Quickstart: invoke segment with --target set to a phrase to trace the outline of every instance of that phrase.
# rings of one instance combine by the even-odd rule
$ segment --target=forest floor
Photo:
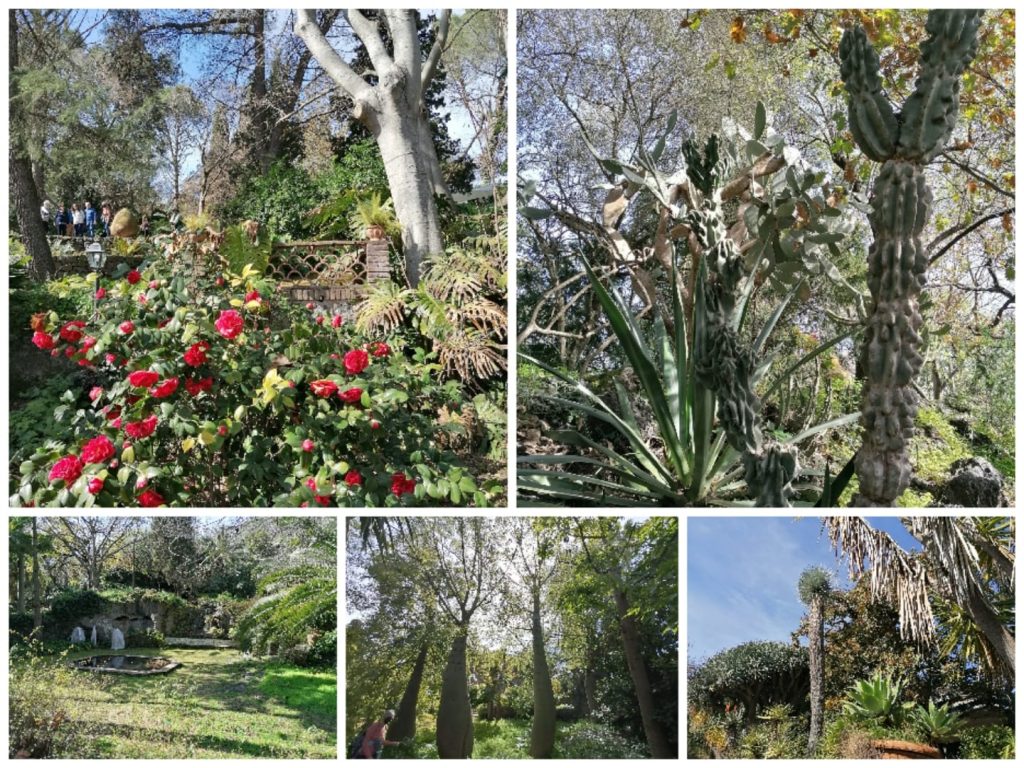
[[[592,721],[583,720],[573,723],[558,723],[553,758],[570,759],[627,758],[637,759],[648,757],[646,745],[628,739],[609,726]],[[531,720],[474,721],[474,744],[472,757],[476,759],[529,759]],[[434,759],[438,758],[434,730],[420,728],[413,743],[384,749],[384,759]]]
[[[72,756],[91,758],[260,758],[327,759],[336,757],[337,673],[307,669],[274,661],[245,658],[236,650],[210,649],[131,649],[126,652],[135,655],[166,656],[182,663],[181,667],[165,675],[144,677],[75,673],[57,695],[67,700],[67,712],[85,734],[84,753]],[[91,655],[91,651],[68,654],[68,659]]]

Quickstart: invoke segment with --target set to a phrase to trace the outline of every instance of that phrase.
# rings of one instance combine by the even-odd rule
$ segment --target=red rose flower
[[[345,402],[351,404],[359,402],[361,398],[363,390],[359,388],[351,388],[347,390],[339,393],[339,397]]]
[[[260,294],[257,290],[252,290],[246,294],[244,300],[246,303],[254,301],[256,302],[260,302],[262,298]]]
[[[414,493],[416,484],[415,479],[407,477],[403,472],[393,474],[391,489],[392,493],[397,496]]]
[[[100,286],[95,293],[95,298],[98,300],[102,300],[106,295],[106,289]]]
[[[324,316],[322,315],[318,315],[315,320],[316,324],[321,325],[323,325],[324,321]]]
[[[306,309],[311,311],[315,309],[316,305],[314,302],[307,302],[306,307]]]
[[[338,389],[337,385],[333,382],[329,380],[317,380],[309,383],[310,389],[317,396],[325,398],[332,396]]]
[[[115,448],[112,442],[104,435],[99,435],[86,443],[82,448],[81,459],[84,464],[102,464],[112,459],[115,453]]]
[[[344,477],[345,483],[350,487],[356,487],[361,486],[363,482],[363,478],[358,470],[352,468]]]
[[[119,325],[119,331],[123,334],[128,335],[134,332],[135,328],[134,323],[130,321],[126,321]]]
[[[61,479],[65,482],[66,487],[70,487],[82,474],[83,464],[77,456],[73,455],[68,455],[58,460],[49,473],[49,482],[52,483]]]
[[[228,430],[227,426],[222,424],[218,426],[217,430],[219,435],[223,437],[228,434]]]
[[[85,322],[80,321],[70,321],[63,326],[59,333],[61,339],[71,344],[78,342],[84,335],[80,329],[86,326]]]
[[[370,350],[372,355],[379,358],[388,356],[391,352],[389,345],[384,342],[375,342],[370,345]]]
[[[371,429],[376,430],[380,429],[381,425],[379,421],[375,419],[370,422]]]
[[[190,347],[184,354],[184,360],[186,364],[192,367],[197,367],[206,362],[208,360],[206,353],[210,348],[210,344],[205,341],[200,341]]]
[[[101,492],[104,485],[104,479],[99,477],[93,477],[88,482],[87,487],[89,494],[96,495]]]
[[[89,399],[94,402],[102,396],[103,392],[103,388],[98,386],[94,386],[89,393]]]
[[[86,336],[82,342],[81,351],[84,352],[96,345],[98,340],[95,338],[90,336]]]
[[[217,277],[215,280],[215,285],[218,287],[223,287],[225,283],[225,281],[223,277]]]
[[[145,370],[141,371],[135,371],[129,374],[128,379],[129,383],[134,387],[143,388],[151,387],[156,384],[159,379],[159,373],[152,371]]]
[[[130,422],[125,426],[125,430],[128,435],[135,439],[142,439],[148,437],[153,434],[158,422],[158,417],[154,414],[140,421],[134,422]]]
[[[166,504],[164,498],[158,493],[150,488],[141,493],[138,499],[140,506],[150,508],[162,506]]]
[[[244,325],[244,321],[241,315],[235,310],[222,310],[215,324],[216,329],[224,338],[233,339],[237,337],[242,331]]]
[[[169,396],[175,392],[179,385],[179,377],[173,377],[163,381],[158,385],[152,388],[149,392],[156,398],[164,398]]]
[[[356,349],[345,353],[343,361],[346,369],[349,374],[358,374],[365,370],[369,364],[369,357],[364,350]]]
[[[69,358],[73,357],[76,353],[76,351],[72,346],[67,346],[64,351],[65,356]]]
[[[328,495],[319,495],[317,492],[318,490],[315,478],[311,477],[307,481],[307,485],[313,493],[316,501],[321,505],[328,505],[331,501],[331,497]]]
[[[117,359],[115,354],[111,353],[106,353],[105,358],[106,362],[111,365],[115,364]]]
[[[208,391],[212,388],[213,378],[209,377],[197,380],[190,377],[185,380],[185,386],[190,395],[194,397],[204,391]]]
[[[122,420],[120,416],[116,416],[111,422],[111,426],[115,429],[120,429],[122,425]]]
[[[50,350],[54,348],[55,342],[52,336],[42,331],[37,331],[33,334],[32,343],[40,349],[43,350]]]
[[[141,279],[141,275],[138,271],[133,269],[127,273],[126,278],[125,278],[129,284],[134,285],[138,283]]]
[[[332,318],[331,324],[333,328],[337,328],[341,326],[343,322],[343,319],[341,315],[336,314]]]
[[[311,452],[314,450],[315,446],[314,442],[310,439],[305,439],[302,444],[302,450],[305,452]]]

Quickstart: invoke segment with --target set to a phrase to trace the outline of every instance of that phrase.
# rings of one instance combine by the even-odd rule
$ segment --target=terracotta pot
[[[385,231],[383,227],[379,225],[371,225],[366,228],[366,237],[370,240],[382,240],[385,236]]]
[[[897,740],[871,740],[871,746],[879,751],[881,759],[942,759],[941,751],[930,745],[919,743]]]

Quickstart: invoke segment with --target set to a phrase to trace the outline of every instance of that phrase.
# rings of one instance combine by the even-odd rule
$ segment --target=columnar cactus
[[[897,116],[881,90],[878,57],[860,26],[846,30],[840,43],[841,75],[848,91],[849,123],[854,137],[865,156],[883,164],[872,191],[870,221],[874,237],[868,256],[868,284],[872,299],[861,360],[866,379],[862,395],[863,444],[855,460],[860,490],[853,503],[859,506],[890,506],[911,482],[907,448],[918,406],[912,382],[921,368],[919,295],[926,282],[927,259],[920,237],[930,215],[931,197],[922,168],[943,149],[952,132],[957,117],[960,76],[977,52],[977,33],[982,10],[932,10],[926,22],[927,40],[921,44],[921,66],[915,89]]]
[[[765,441],[760,428],[760,402],[754,393],[753,378],[756,367],[751,350],[744,348],[736,329],[735,314],[738,289],[744,273],[742,257],[734,241],[728,237],[722,219],[721,206],[713,195],[705,199],[703,208],[689,212],[686,220],[705,253],[709,272],[716,277],[706,288],[704,344],[701,357],[696,362],[697,374],[703,385],[715,392],[718,400],[718,415],[729,443],[742,457],[747,485],[754,494],[758,506],[787,507],[791,482],[797,470],[796,452],[773,441]]]

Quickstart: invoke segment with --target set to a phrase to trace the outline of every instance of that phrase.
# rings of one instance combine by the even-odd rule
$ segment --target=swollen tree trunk
[[[31,549],[33,568],[33,623],[34,631],[39,630],[42,626],[42,600],[39,564],[38,531],[38,518],[32,517],[32,526]]]
[[[471,756],[473,745],[473,726],[468,687],[466,658],[467,636],[461,630],[453,642],[443,674],[440,700],[437,717],[436,740],[440,759],[463,759]]]
[[[824,703],[824,633],[823,629],[824,611],[823,599],[816,597],[809,603],[809,658],[810,680],[810,707],[811,711],[810,730],[808,742],[808,756],[812,758],[823,729]]]
[[[420,278],[420,264],[426,256],[443,250],[439,215],[434,195],[447,193],[432,140],[424,95],[435,73],[447,39],[450,11],[442,11],[434,44],[426,59],[422,60],[416,26],[416,12],[408,10],[383,10],[392,39],[392,54],[388,53],[375,21],[368,19],[356,10],[350,9],[343,12],[353,31],[364,44],[379,82],[372,86],[340,57],[317,24],[315,11],[298,10],[294,31],[305,43],[312,56],[353,102],[352,117],[366,127],[377,143],[381,153],[396,214],[402,229],[402,239],[409,283],[416,286]]]
[[[395,719],[388,729],[389,738],[400,742],[414,738],[416,729],[417,703],[429,646],[425,641],[420,649],[410,678],[398,707]]]
[[[22,121],[20,100],[18,96],[18,83],[14,75],[18,67],[17,12],[13,8],[9,12],[9,69],[10,77],[9,94],[11,134],[9,138],[9,162],[10,182],[17,222],[22,241],[30,258],[29,273],[37,281],[46,280],[55,273],[55,266],[40,213],[41,203],[33,175],[32,165],[19,134]]]
[[[533,691],[534,701],[530,748],[530,756],[534,758],[550,758],[554,747],[556,722],[555,702],[550,672],[546,658],[540,612],[539,594],[535,589],[533,597],[532,631],[533,649]]]
[[[655,717],[655,704],[646,666],[642,656],[640,636],[633,619],[629,614],[630,607],[627,596],[620,588],[615,588],[614,597],[619,619],[620,632],[628,667],[637,697],[644,731],[652,757],[656,759],[667,759],[676,757]]]

